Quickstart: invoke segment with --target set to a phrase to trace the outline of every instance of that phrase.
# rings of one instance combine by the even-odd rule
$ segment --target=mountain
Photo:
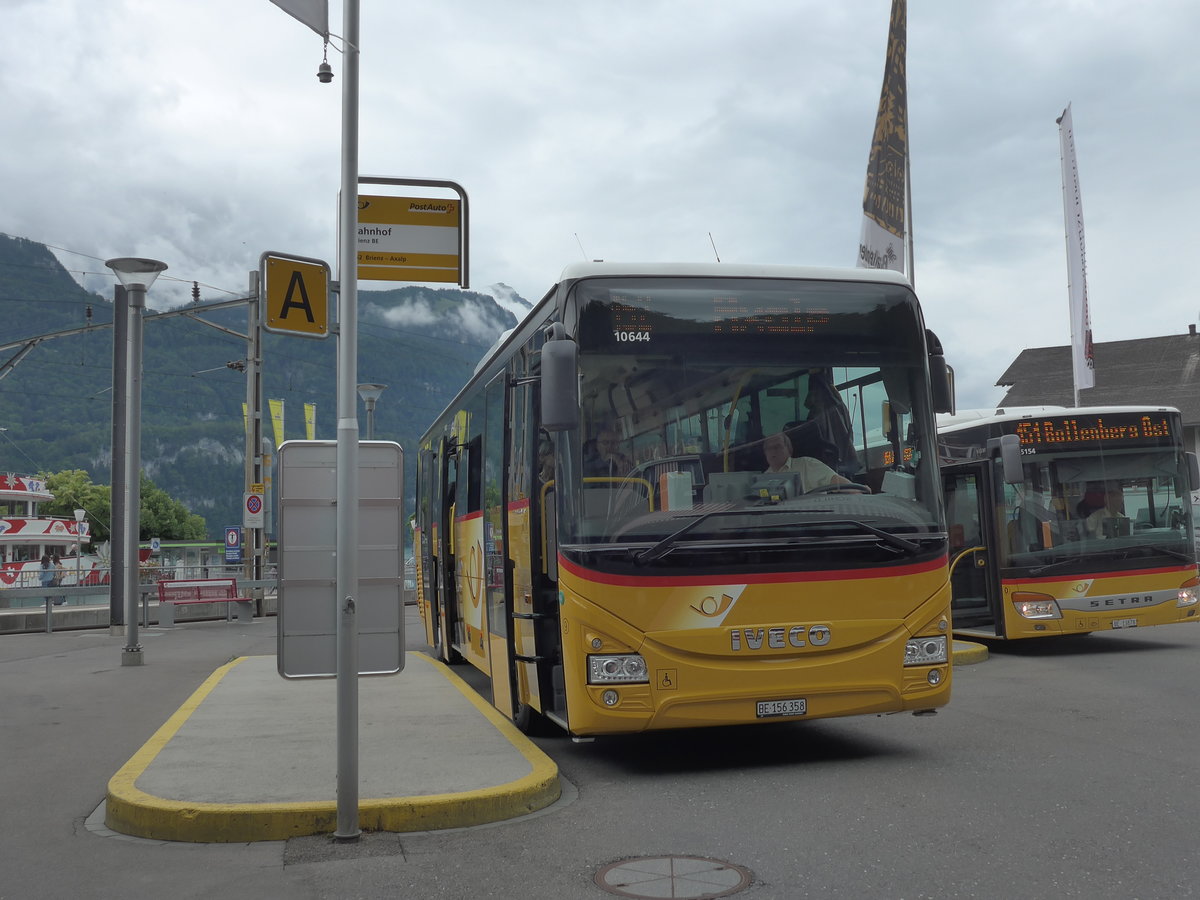
[[[113,300],[85,291],[44,244],[0,234],[0,344],[10,345],[0,352],[0,453],[0,471],[31,473],[84,468],[96,484],[111,482],[112,328],[99,326],[80,334],[16,345],[53,332],[112,323]],[[211,325],[183,315],[144,320],[141,457],[143,470],[154,483],[206,519],[210,540],[220,540],[225,526],[240,524],[244,477],[244,427],[245,375],[237,369],[247,356],[246,341],[222,329],[245,334],[246,310],[241,306],[204,313],[200,302],[198,315]],[[358,379],[387,385],[375,411],[375,439],[397,441],[404,450],[408,501],[411,508],[417,439],[470,376],[480,357],[518,318],[486,293],[409,285],[387,291],[359,290]],[[336,337],[319,340],[267,333],[263,343],[264,398],[284,400],[286,439],[304,438],[304,404],[316,404],[316,439],[336,440]],[[361,437],[367,437],[363,403],[357,402]],[[531,305],[503,288],[518,311]],[[264,409],[264,436],[273,435],[269,415]]]

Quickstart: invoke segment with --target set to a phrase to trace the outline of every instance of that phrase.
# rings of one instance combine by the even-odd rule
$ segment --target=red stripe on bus
[[[630,587],[654,587],[699,586],[724,583],[757,584],[847,580],[875,578],[891,578],[930,573],[946,567],[949,558],[944,555],[924,563],[878,568],[870,568],[816,572],[726,573],[715,573],[703,575],[626,576],[599,572],[576,565],[566,560],[559,554],[558,566],[573,575],[596,583]]]
[[[1069,575],[1028,577],[1016,579],[1009,578],[1001,580],[1002,585],[1018,585],[1036,582],[1068,582],[1086,580],[1094,580],[1124,577],[1134,577],[1152,575],[1187,574],[1194,577],[1197,569],[1193,566],[1177,566],[1148,569],[1121,570],[1098,572],[1092,571],[1082,574]]]

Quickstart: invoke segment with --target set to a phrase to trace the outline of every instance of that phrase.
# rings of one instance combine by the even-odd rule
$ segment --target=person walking
[[[53,567],[51,557],[44,552],[40,561],[40,587],[47,588],[53,586],[55,571]]]
[[[52,578],[49,584],[52,587],[59,587],[62,583],[64,571],[61,558],[56,551],[51,558]],[[64,605],[66,599],[65,595],[60,595],[55,597],[53,601],[54,605]]]

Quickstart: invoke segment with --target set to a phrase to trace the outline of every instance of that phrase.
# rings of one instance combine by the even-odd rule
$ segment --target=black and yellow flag
[[[883,83],[868,165],[863,204],[864,215],[857,263],[859,267],[892,269],[902,273],[906,271],[905,251],[907,234],[906,193],[908,141],[907,130],[906,47],[906,0],[893,0]]]

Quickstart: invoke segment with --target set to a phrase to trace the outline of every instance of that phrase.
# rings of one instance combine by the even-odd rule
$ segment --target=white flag
[[[1094,356],[1086,280],[1086,258],[1081,196],[1075,150],[1070,103],[1056,122],[1059,126],[1062,172],[1072,347],[1072,367],[1076,406],[1079,390],[1094,387]]]
[[[906,265],[906,194],[908,141],[907,136],[906,43],[906,0],[893,0],[883,83],[875,128],[870,151],[863,203],[863,220],[857,263],[858,267],[892,269],[904,274]]]
[[[276,5],[313,30],[327,40],[329,36],[328,19],[328,0],[270,0]]]

